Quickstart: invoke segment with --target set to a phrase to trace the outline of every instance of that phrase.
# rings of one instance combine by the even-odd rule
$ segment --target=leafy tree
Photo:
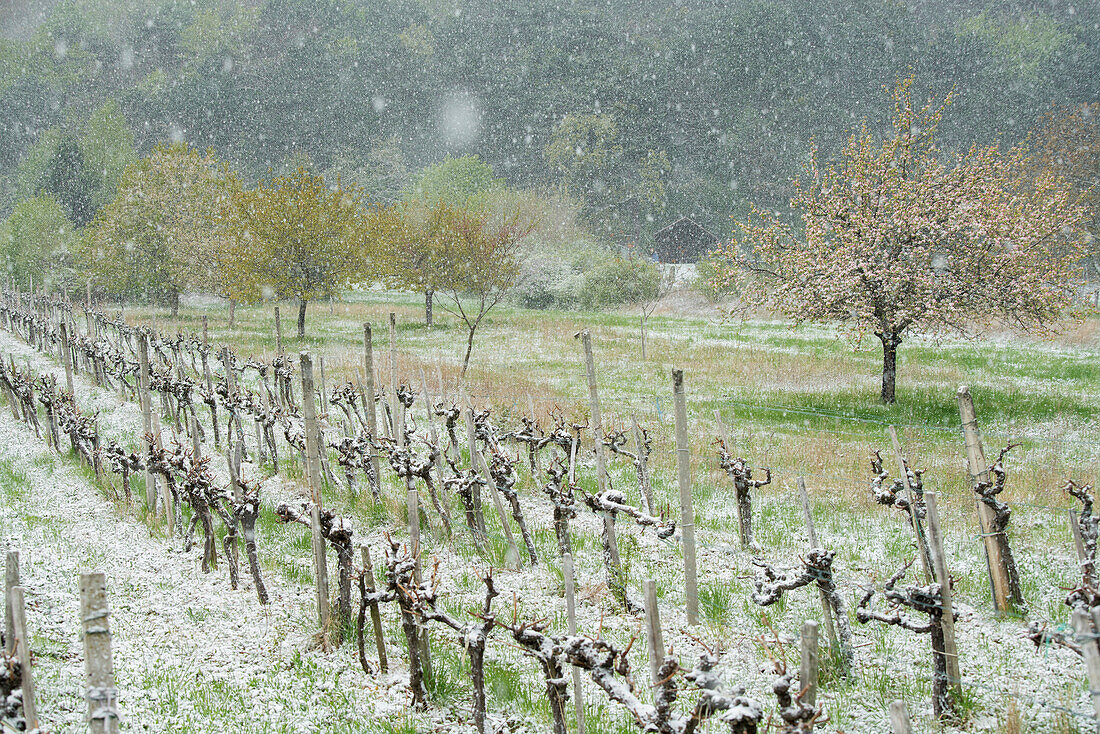
[[[950,96],[940,105],[913,106],[910,78],[898,82],[893,92],[894,116],[891,133],[878,140],[864,127],[850,139],[838,163],[819,163],[816,148],[808,165],[807,181],[795,180],[791,206],[802,216],[800,232],[770,213],[757,210],[749,221],[737,222],[740,232],[728,248],[730,258],[770,280],[765,302],[799,319],[847,322],[858,336],[872,330],[883,345],[882,402],[894,403],[897,350],[904,337],[914,330],[967,332],[974,321],[995,319],[1017,327],[1049,330],[1072,294],[1081,247],[1075,230],[1084,215],[1064,181],[1050,171],[1032,179],[1028,174],[1029,157],[1023,148],[973,147],[966,153],[946,158],[936,147],[934,135]]]
[[[72,259],[77,249],[78,240],[73,222],[68,217],[65,209],[53,196],[42,195],[18,202],[0,234],[0,251],[6,271],[17,283],[26,284],[30,278],[36,284],[68,285],[72,275]]]
[[[415,179],[409,189],[408,199],[421,201],[431,206],[441,202],[451,207],[463,207],[489,192],[502,188],[505,182],[495,176],[493,169],[476,155],[470,155],[459,157],[448,157],[442,161],[424,168]]]
[[[652,223],[667,205],[667,179],[672,167],[666,151],[650,149],[630,150],[623,145],[619,128],[613,116],[605,113],[585,114],[570,113],[564,116],[555,127],[545,151],[546,161],[567,192],[585,199],[587,217],[595,223],[599,223],[608,235],[617,239],[624,239],[629,231],[636,245],[642,237],[643,220]],[[627,228],[624,217],[632,223],[632,232]]]
[[[380,256],[387,272],[406,274],[390,276],[408,284],[413,273],[417,273],[419,287],[438,294],[443,309],[461,319],[467,328],[467,340],[462,372],[463,377],[468,367],[476,332],[485,317],[517,283],[520,271],[519,252],[522,243],[536,225],[517,208],[507,211],[495,211],[486,205],[458,207],[440,201],[433,207],[399,205],[374,213],[371,238],[385,250]]]
[[[242,268],[242,280],[270,287],[278,298],[294,298],[299,301],[298,336],[304,338],[306,309],[309,301],[322,296],[333,296],[339,290],[359,281],[367,271],[368,254],[364,247],[365,216],[361,206],[361,190],[337,180],[334,188],[329,188],[322,176],[313,174],[301,165],[295,172],[259,183],[255,189],[239,191],[235,194],[243,226],[243,237],[250,243],[243,253],[238,267]]]
[[[406,245],[391,261],[394,284],[398,287],[416,288],[425,294],[425,324],[432,327],[432,307],[435,291],[440,282],[446,282],[446,276],[433,269],[427,261],[436,256],[439,233],[451,210],[484,204],[488,195],[503,188],[503,182],[494,175],[492,169],[477,156],[473,155],[455,158],[448,156],[444,161],[424,168],[411,185],[405,198],[406,204],[398,215],[404,226],[400,236]]]
[[[1073,105],[1055,109],[1044,116],[1037,131],[1032,134],[1034,176],[1040,176],[1048,172],[1063,177],[1087,212],[1082,224],[1087,235],[1087,255],[1086,264],[1091,278],[1100,279],[1100,102],[1083,105]]]
[[[184,143],[158,146],[150,155],[125,169],[116,198],[99,213],[86,234],[82,255],[91,275],[109,292],[122,297],[141,297],[170,304],[175,317],[182,292],[190,289],[216,293],[234,301],[254,299],[258,292],[253,282],[240,276],[236,263],[245,255],[246,244],[234,196],[242,189],[236,176],[210,152],[201,154]]]

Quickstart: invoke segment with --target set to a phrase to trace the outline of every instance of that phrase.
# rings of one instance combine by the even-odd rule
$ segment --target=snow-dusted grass
[[[1063,513],[1022,504],[1070,507],[1057,491],[1064,477],[1096,478],[1098,368],[1096,341],[903,344],[898,407],[876,405],[878,352],[855,352],[828,329],[762,321],[732,326],[701,319],[654,317],[650,363],[637,362],[635,317],[621,314],[533,313],[503,308],[478,336],[471,377],[476,400],[506,414],[525,411],[528,392],[541,412],[556,405],[583,416],[586,394],[575,331],[585,325],[593,330],[605,419],[621,424],[633,413],[655,434],[654,481],[658,502],[677,514],[668,370],[674,363],[687,369],[693,444],[703,626],[684,629],[679,546],[619,522],[619,540],[632,598],[640,599],[643,579],[656,579],[666,639],[689,665],[697,647],[686,632],[726,650],[722,666],[729,682],[743,682],[770,707],[770,657],[797,665],[796,634],[803,619],[821,617],[817,593],[805,588],[764,609],[751,603],[753,560],[736,539],[736,505],[712,461],[716,407],[730,427],[735,448],[755,466],[774,466],[777,479],[755,496],[754,534],[770,562],[794,566],[807,545],[793,479],[806,475],[819,537],[837,552],[836,573],[850,610],[868,583],[879,583],[914,554],[904,521],[869,501],[867,450],[886,447],[882,423],[901,423],[906,449],[927,472],[925,485],[941,490],[948,549],[963,614],[959,629],[968,731],[1083,731],[1088,708],[1080,661],[1062,649],[1034,652],[1021,636],[1022,621],[994,619],[954,411],[954,390],[961,381],[972,385],[989,452],[1010,436],[1028,437],[1009,458],[1009,499],[1017,502],[1010,530],[1032,618],[1065,622],[1062,587],[1073,583],[1075,564]],[[315,628],[307,531],[277,523],[269,506],[302,497],[296,463],[281,460],[282,475],[246,465],[246,471],[263,478],[267,508],[259,524],[261,556],[276,603],[260,609],[247,581],[233,593],[223,573],[199,574],[197,555],[185,556],[136,510],[129,513],[90,486],[87,473],[52,455],[4,410],[0,412],[1,530],[11,543],[37,557],[24,563],[33,629],[40,630],[41,707],[58,730],[76,730],[81,712],[75,588],[78,568],[107,570],[117,628],[116,664],[130,728],[155,731],[407,731],[454,728],[468,706],[467,659],[451,635],[433,629],[434,711],[411,717],[403,711],[402,635],[392,609],[384,617],[393,672],[378,680],[362,675],[351,644],[327,655],[307,649]],[[920,731],[931,730],[929,640],[879,625],[854,626],[857,667],[849,680],[827,664],[820,700],[830,717],[829,731],[885,731],[888,701],[904,698]],[[288,351],[308,347],[325,354],[330,387],[358,363],[362,320],[375,323],[376,361],[386,375],[386,312],[399,312],[398,372],[417,382],[422,365],[434,387],[436,365],[452,385],[462,333],[447,319],[430,332],[414,322],[422,316],[414,298],[390,296],[311,310],[306,343],[287,338]],[[496,572],[501,616],[548,617],[553,630],[564,631],[563,583],[547,503],[525,475],[520,494],[543,564],[538,570]],[[549,726],[541,677],[499,629],[486,656],[490,719],[510,731],[539,731]],[[482,598],[477,573],[505,565],[506,551],[496,516],[487,503],[492,549],[483,560],[468,541],[455,502],[456,535],[449,543],[437,526],[422,528],[424,553],[439,558],[445,600],[453,610],[468,614]],[[573,527],[582,631],[625,644],[643,628],[613,607],[606,592],[596,519],[585,510]],[[327,488],[326,502],[355,518],[358,539],[370,542],[378,568],[383,531],[404,535],[402,488],[390,482],[383,507],[349,497],[343,487]],[[184,310],[180,326],[198,331],[207,312],[215,339],[230,341],[244,354],[275,350],[270,309],[238,309],[239,329],[229,332],[221,311]],[[81,405],[99,410],[105,436],[135,444],[141,422],[136,408],[82,382]],[[621,711],[590,684],[586,691],[589,731],[632,732]],[[43,369],[51,362],[3,334],[0,350]],[[630,467],[613,464],[613,481],[637,501]],[[640,684],[648,667],[640,641],[630,656]]]

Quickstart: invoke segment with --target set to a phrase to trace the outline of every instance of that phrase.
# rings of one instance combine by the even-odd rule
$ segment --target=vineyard
[[[0,681],[6,723],[43,730],[243,731],[720,732],[1093,731],[1100,715],[1100,596],[1097,591],[1095,352],[1073,347],[1050,355],[1084,376],[1053,397],[1043,382],[999,410],[990,431],[977,383],[904,424],[885,415],[770,401],[714,384],[797,381],[798,333],[777,339],[770,353],[750,343],[767,329],[728,342],[669,319],[652,331],[653,360],[629,375],[612,322],[542,325],[522,332],[506,321],[485,336],[499,360],[464,381],[431,345],[439,337],[407,326],[401,303],[334,308],[312,348],[294,353],[266,312],[242,313],[236,329],[209,328],[219,312],[197,308],[158,328],[155,316],[11,291],[0,297],[1,484],[0,524],[9,549],[4,653]]]

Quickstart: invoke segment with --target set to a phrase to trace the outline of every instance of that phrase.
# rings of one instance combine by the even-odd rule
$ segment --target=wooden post
[[[15,585],[10,592],[10,602],[12,613],[12,628],[8,631],[14,639],[15,652],[20,663],[21,671],[22,705],[27,731],[37,731],[39,724],[37,717],[29,634],[28,636],[25,612],[24,587]]]
[[[480,453],[477,447],[475,431],[473,420],[473,407],[463,387],[460,395],[461,407],[465,421],[470,462],[471,468],[481,473],[488,479],[487,472],[483,472],[479,459]],[[477,527],[482,541],[487,543],[487,530],[485,524],[481,498],[480,488],[478,484],[474,484],[471,488],[472,499]],[[509,533],[511,528],[506,526]]]
[[[643,434],[635,414],[632,413],[631,417],[633,438],[635,443],[635,448],[638,458],[642,465],[642,470],[648,474],[646,450],[644,444]],[[644,499],[646,504],[646,511],[652,515],[657,515],[658,512],[654,504],[652,490],[652,481],[645,481],[643,488]]]
[[[325,545],[320,526],[320,511],[323,503],[320,458],[320,434],[314,400],[312,360],[308,352],[302,351],[300,355],[300,366],[302,386],[302,412],[305,436],[306,454],[307,482],[312,503],[311,517],[312,545],[314,563],[316,598],[320,623],[323,635],[328,633],[330,622],[329,591]]]
[[[86,678],[87,717],[89,722],[89,731],[93,734],[112,734],[118,731],[119,719],[111,647],[111,638],[106,590],[105,574],[99,572],[80,574],[80,609],[82,625]]]
[[[598,492],[603,493],[607,487],[607,477],[606,460],[603,443],[602,420],[598,395],[593,351],[590,332],[586,328],[579,333],[582,342],[591,415],[591,428],[595,449],[596,474]],[[629,606],[626,594],[626,581],[622,568],[617,542],[614,520],[609,513],[601,513],[604,532],[607,542],[607,549],[611,566],[609,570],[612,576],[610,582],[612,593],[621,593],[623,606]]]
[[[4,596],[5,606],[4,628],[5,632],[5,649],[10,655],[14,650],[15,635],[13,633],[14,627],[11,597],[12,589],[20,585],[19,552],[10,548],[7,552]]]
[[[1089,685],[1090,698],[1093,706],[1096,719],[1100,723],[1100,648],[1096,643],[1096,630],[1089,615],[1082,607],[1078,606],[1072,611],[1072,624],[1085,661]]]
[[[535,452],[535,470],[534,485],[537,489],[542,476],[542,464],[540,452]],[[533,423],[536,421],[534,402],[530,393],[527,393],[528,412]],[[442,395],[439,397],[442,399]]]
[[[818,625],[816,621],[808,620],[803,623],[801,631],[801,662],[799,684],[803,692],[802,702],[811,706],[816,705],[816,695],[818,683],[819,658]]]
[[[369,603],[372,624],[374,631],[380,669],[383,674],[388,671],[388,663],[381,619],[377,601]],[[360,550],[366,576],[366,582],[369,590],[375,590],[375,579],[368,546],[363,545]]]
[[[63,360],[66,376],[66,389],[70,394],[74,394],[73,375],[73,365],[71,348],[69,336],[69,328],[66,319],[62,318],[60,324],[61,345]]]
[[[1084,572],[1084,565],[1087,560],[1086,552],[1077,514],[1074,510],[1069,510],[1068,513],[1070,530],[1072,535],[1076,552],[1079,562],[1082,566],[1081,571]]]
[[[374,443],[379,438],[377,432],[377,414],[375,400],[375,389],[373,355],[372,330],[370,322],[363,324],[364,332],[364,365],[365,391],[361,397],[366,415],[368,430],[371,436],[371,461],[373,465],[375,480],[379,485],[374,489],[381,490],[380,461],[377,448]]]
[[[328,398],[327,385],[325,375],[324,357],[321,354],[318,358],[319,370],[319,395],[320,401],[319,410],[319,414],[323,416],[327,416],[328,410]]]
[[[835,626],[832,607],[829,602],[824,591],[819,586],[818,590],[829,643],[832,651],[837,660],[844,660],[844,654],[841,649]],[[805,525],[809,542],[811,549],[822,547],[817,537],[804,477],[798,476],[797,484],[803,511]]]
[[[280,313],[280,309],[277,304],[274,308],[276,336],[276,351],[279,356],[283,355],[283,349],[282,334]]]
[[[567,630],[569,635],[577,635],[574,568],[573,560],[571,552],[565,552],[562,558],[562,567],[564,580],[567,620]],[[581,675],[579,667],[572,666],[576,727],[578,734],[585,734],[585,721]]]
[[[644,586],[647,645],[649,656],[651,679],[654,685],[660,681],[660,668],[663,661],[664,647],[659,611],[657,604],[656,586],[654,579],[646,579]]]
[[[138,384],[139,402],[142,414],[144,436],[153,435],[151,399],[149,392],[150,386],[150,375],[149,348],[147,336],[144,332],[138,332],[139,377]],[[145,493],[147,507],[150,513],[155,512],[156,500],[155,492],[156,486],[154,473],[147,468],[145,470]],[[153,445],[146,441],[146,452]]]
[[[412,485],[412,479],[410,476],[407,494],[407,502],[408,524],[410,536],[410,552],[413,556],[414,568],[414,582],[419,586],[422,582],[422,569],[420,557],[420,506],[418,492]],[[423,673],[427,679],[432,677],[427,627],[418,617],[417,625],[419,629],[418,644]]]
[[[994,606],[998,612],[1012,611],[1014,607],[1023,607],[1022,593],[1017,584],[1012,583],[1002,548],[1003,539],[989,532],[994,520],[993,510],[980,500],[976,502],[991,583]],[[958,389],[957,397],[967,453],[971,482],[979,481],[988,482],[990,478],[972,398],[966,385]]]
[[[942,604],[942,626],[944,637],[944,647],[949,689],[957,701],[961,700],[962,692],[957,645],[955,635],[953,605],[953,593],[943,545],[943,537],[938,506],[937,493],[933,491],[925,491],[925,500],[927,515],[929,548],[932,558],[936,582],[940,585]]]
[[[929,559],[926,554],[927,543],[921,518],[916,511],[914,503],[914,493],[909,481],[905,458],[896,429],[892,424],[887,429],[887,434],[891,441],[897,462],[898,468],[898,475],[906,491],[906,495],[909,501],[914,508],[910,515],[915,537],[917,541],[918,553],[924,573],[925,583],[930,582],[933,575]]]
[[[900,700],[893,700],[889,707],[889,713],[893,734],[911,734],[912,731],[909,718],[904,701]]]
[[[397,396],[396,355],[396,313],[389,312],[389,341],[390,381],[391,395],[394,402],[393,409],[393,416],[394,438],[399,446],[404,445],[404,408]]]
[[[684,390],[682,369],[674,369],[672,373],[675,410],[675,431],[681,511],[681,529],[683,544],[685,588],[685,605],[688,625],[698,625],[698,595],[696,569],[694,514],[692,500],[690,453],[687,430],[686,398]]]

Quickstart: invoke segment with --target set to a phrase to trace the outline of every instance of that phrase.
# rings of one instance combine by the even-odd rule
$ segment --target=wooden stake
[[[961,700],[962,693],[957,644],[955,635],[953,605],[953,593],[943,545],[943,537],[938,506],[937,493],[933,491],[925,491],[925,500],[927,515],[929,548],[932,558],[935,577],[941,589],[942,617],[941,621],[944,637],[944,647],[949,689],[954,696],[956,701]]]
[[[891,424],[887,429],[887,434],[891,441],[896,457],[898,468],[898,475],[906,491],[906,495],[913,510],[910,515],[918,549],[918,553],[924,573],[926,583],[930,582],[932,576],[931,561],[926,554],[927,543],[921,519],[916,511],[914,500],[914,493],[909,481],[904,454],[895,427]]]
[[[100,572],[80,574],[80,609],[82,625],[86,678],[87,717],[91,734],[112,734],[118,731],[119,719],[112,656],[105,574]]]
[[[365,390],[362,396],[363,407],[366,414],[368,430],[372,438],[371,449],[371,461],[373,465],[375,480],[378,484],[375,489],[381,491],[380,461],[378,451],[374,443],[379,438],[377,428],[377,415],[375,399],[375,388],[373,354],[372,327],[369,322],[363,324],[364,334],[364,364]]]
[[[473,408],[463,386],[460,393],[461,408],[465,421],[470,462],[471,467],[488,478],[479,461],[480,453],[477,448],[476,437],[473,419]],[[472,501],[474,508],[475,518],[482,543],[487,543],[487,530],[485,524],[479,485],[475,484],[471,487]],[[516,552],[518,557],[518,548]]]
[[[388,663],[378,602],[369,602],[369,608],[375,637],[380,669],[383,674],[388,671]],[[360,550],[368,589],[374,592],[376,584],[368,546],[363,545]]]
[[[604,452],[602,422],[597,386],[593,352],[590,332],[585,328],[579,335],[582,341],[591,416],[591,430],[594,441],[598,492],[603,493],[607,487],[607,477],[606,458]],[[611,566],[609,570],[612,577],[609,584],[614,592],[621,596],[620,602],[629,607],[626,594],[626,580],[623,571],[618,547],[614,521],[610,513],[601,513],[604,532],[607,540],[607,549]]]
[[[11,596],[12,589],[20,585],[19,551],[15,550],[8,550],[6,560],[5,589],[5,615],[4,619],[5,641],[5,649],[9,654],[13,652],[15,643],[14,626]]]
[[[1022,593],[1017,584],[1012,583],[1002,548],[1003,538],[989,532],[994,520],[993,510],[979,500],[977,506],[981,530],[992,587],[992,593],[995,609],[999,612],[1011,611],[1015,607],[1023,607]],[[960,386],[957,395],[961,421],[966,445],[971,482],[988,482],[990,478],[972,398],[967,386]]]
[[[818,590],[827,634],[832,652],[838,661],[844,658],[836,631],[832,607],[829,602],[824,591],[819,586]],[[811,549],[823,547],[818,542],[804,477],[798,476],[797,482],[809,544]]]
[[[1100,648],[1096,643],[1096,630],[1089,615],[1082,607],[1078,606],[1072,611],[1072,624],[1086,664],[1090,696],[1097,722],[1100,722]]]
[[[328,634],[330,621],[329,592],[325,546],[321,532],[320,515],[323,499],[320,460],[320,446],[321,440],[314,400],[312,360],[308,352],[302,351],[300,355],[300,366],[302,385],[302,412],[305,436],[307,480],[312,502],[311,522],[316,592],[319,619],[323,634]]]
[[[684,390],[682,369],[672,370],[675,411],[675,433],[677,449],[678,476],[681,510],[681,529],[683,544],[685,588],[685,605],[688,625],[698,625],[698,601],[694,517],[692,497],[690,454],[687,432],[686,398]]]
[[[393,411],[394,438],[399,446],[404,445],[404,407],[397,398],[396,353],[396,313],[389,312],[389,346],[390,378],[391,398],[394,402]]]
[[[653,684],[657,684],[660,679],[660,669],[664,655],[664,646],[658,606],[655,581],[651,579],[647,579],[644,584],[646,628],[651,677]]]
[[[411,486],[413,481],[411,476],[408,480],[410,486],[407,491],[407,502],[408,524],[410,535],[410,552],[413,557],[414,567],[413,578],[418,587],[422,582],[422,570],[420,556],[420,505],[417,490]],[[427,626],[418,618],[417,625],[419,629],[418,642],[421,664],[425,677],[430,679],[432,674]]]
[[[574,567],[572,554],[566,551],[562,558],[562,567],[564,580],[567,620],[567,630],[570,635],[577,635]],[[585,734],[585,721],[581,673],[578,667],[572,666],[575,711],[575,715],[578,734]]]
[[[911,734],[911,727],[909,718],[904,701],[900,700],[893,700],[889,707],[889,712],[892,729],[893,734]]]
[[[283,356],[283,345],[281,324],[280,309],[277,304],[274,308],[276,336],[276,351],[279,356]]]
[[[815,706],[818,682],[819,660],[818,625],[816,621],[808,620],[803,623],[801,631],[801,662],[799,684],[803,692],[802,702],[811,706]]]
[[[70,394],[74,394],[73,375],[73,366],[72,355],[69,337],[69,328],[66,320],[62,317],[60,325],[61,346],[64,366],[66,375],[66,389]]]
[[[138,332],[139,377],[138,384],[139,402],[142,414],[143,426],[143,432],[146,437],[153,433],[151,410],[151,400],[149,392],[150,380],[149,348],[147,336],[144,332]],[[150,513],[154,513],[156,504],[155,489],[155,474],[146,467],[145,472],[145,492],[147,508]],[[146,442],[147,453],[152,444]]]
[[[15,586],[11,588],[9,601],[11,606],[13,624],[11,631],[15,644],[15,653],[18,657],[21,669],[22,706],[27,731],[34,731],[38,729],[39,724],[37,716],[29,634],[28,636],[25,612],[24,588],[20,586]]]
[[[1072,535],[1077,556],[1082,567],[1083,573],[1083,564],[1088,560],[1081,531],[1077,514],[1074,510],[1069,510],[1068,513],[1070,530]]]

